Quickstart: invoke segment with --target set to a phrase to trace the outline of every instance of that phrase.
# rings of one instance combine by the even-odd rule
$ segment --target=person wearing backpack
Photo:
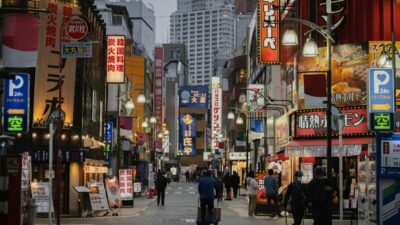
[[[248,175],[246,179],[248,195],[249,195],[249,199],[248,214],[250,217],[254,215],[254,212],[256,207],[256,203],[258,187],[258,182],[256,181],[254,171],[249,171]]]
[[[308,185],[307,192],[307,201],[311,207],[314,223],[314,225],[332,225],[332,186],[327,178],[323,177],[323,168],[318,165],[315,169],[315,176]]]
[[[289,185],[284,198],[284,205],[286,210],[288,204],[290,204],[291,209],[294,221],[294,225],[301,225],[301,222],[304,216],[305,206],[305,192],[303,187],[301,183],[301,180],[303,175],[302,171],[299,170],[295,172],[294,177],[294,181],[290,184]]]

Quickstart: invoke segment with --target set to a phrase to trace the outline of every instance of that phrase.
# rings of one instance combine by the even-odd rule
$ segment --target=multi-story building
[[[235,15],[234,6],[231,1],[223,0],[212,1],[210,0],[178,0],[178,6],[177,11],[170,16],[170,36],[171,43],[181,43],[185,44],[189,53],[188,57],[189,61],[189,82],[194,85],[205,85],[209,84],[216,70],[213,62],[215,58],[229,58],[234,49],[235,35],[234,36],[235,25],[234,27]]]

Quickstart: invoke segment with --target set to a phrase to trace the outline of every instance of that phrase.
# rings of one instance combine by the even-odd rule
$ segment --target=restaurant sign
[[[125,67],[125,36],[119,35],[117,36],[107,36],[107,65],[106,69],[107,73],[107,83],[123,83],[124,81]]]
[[[308,111],[299,111],[296,116],[296,122],[295,137],[323,137],[327,135],[327,122],[325,112],[324,110],[312,110]],[[340,109],[340,114],[344,114],[344,121],[343,136],[362,135],[369,134],[367,120],[368,116],[366,108],[356,107],[358,108],[344,108]],[[335,131],[333,135],[338,135]]]
[[[196,118],[194,117],[190,114],[181,114],[180,117],[180,126],[181,130],[180,135],[180,144],[182,152],[182,156],[195,156],[196,154],[195,139],[196,141]]]
[[[206,86],[183,86],[179,88],[179,106],[182,107],[197,107],[204,108],[208,107],[207,101],[208,97],[208,87]]]
[[[280,64],[279,55],[279,28],[280,30],[279,23],[280,16],[279,9],[279,4],[280,0],[258,0],[258,32],[259,54],[259,63],[276,64]]]

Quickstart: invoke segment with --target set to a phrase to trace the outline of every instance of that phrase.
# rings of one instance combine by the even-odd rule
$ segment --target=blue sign
[[[368,80],[369,85],[368,92],[368,113],[394,113],[395,109],[394,100],[395,93],[394,92],[394,76],[393,69],[387,68],[373,68],[369,69]]]
[[[378,224],[387,225],[397,225],[400,218],[400,213],[398,213],[400,202],[400,134],[387,134],[377,133],[376,146],[376,168],[377,186],[376,190],[377,196],[377,204],[378,208],[377,217]]]
[[[62,46],[62,58],[91,58],[92,56],[92,42],[73,42],[71,43],[63,43]]]
[[[208,87],[206,86],[181,86],[179,90],[179,106],[182,107],[190,107],[195,108],[193,107],[203,108],[207,108],[208,106]]]
[[[260,133],[264,134],[264,120],[262,119],[251,119],[250,122],[250,130],[256,133]]]
[[[104,152],[111,152],[112,148],[113,132],[113,123],[110,121],[103,123],[103,139],[106,143],[104,147]],[[106,158],[108,159],[109,156],[107,154]]]
[[[29,130],[29,103],[30,75],[26,73],[13,73],[10,75],[15,76],[15,80],[6,80],[4,84],[4,114],[3,129],[5,133],[13,134],[20,133],[27,133]]]
[[[195,144],[196,136],[196,118],[194,117],[190,114],[181,114],[180,117],[180,147],[182,154],[182,156],[196,156],[196,148]]]

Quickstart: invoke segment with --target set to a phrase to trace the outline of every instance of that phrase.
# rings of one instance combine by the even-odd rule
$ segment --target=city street
[[[156,197],[149,199],[143,196],[135,199],[135,208],[124,208],[120,216],[107,216],[89,217],[84,219],[80,218],[61,218],[61,224],[76,224],[89,225],[100,224],[109,225],[113,224],[117,225],[144,225],[142,224],[154,225],[158,224],[163,225],[180,225],[195,224],[196,220],[196,208],[198,196],[197,189],[197,183],[171,183],[167,188],[166,193],[165,206],[157,206]],[[285,218],[273,219],[268,216],[255,216],[250,219],[247,215],[247,204],[244,196],[238,196],[238,198],[231,201],[222,201],[219,205],[222,209],[222,221],[218,224],[227,225],[256,225],[260,224],[285,225]],[[43,225],[48,224],[46,219],[42,218],[38,218],[35,225]],[[306,220],[304,225],[312,225],[312,220]],[[293,220],[288,217],[288,224],[292,224]],[[350,224],[350,221],[344,221],[343,225]],[[339,224],[339,221],[334,221],[333,224]]]

